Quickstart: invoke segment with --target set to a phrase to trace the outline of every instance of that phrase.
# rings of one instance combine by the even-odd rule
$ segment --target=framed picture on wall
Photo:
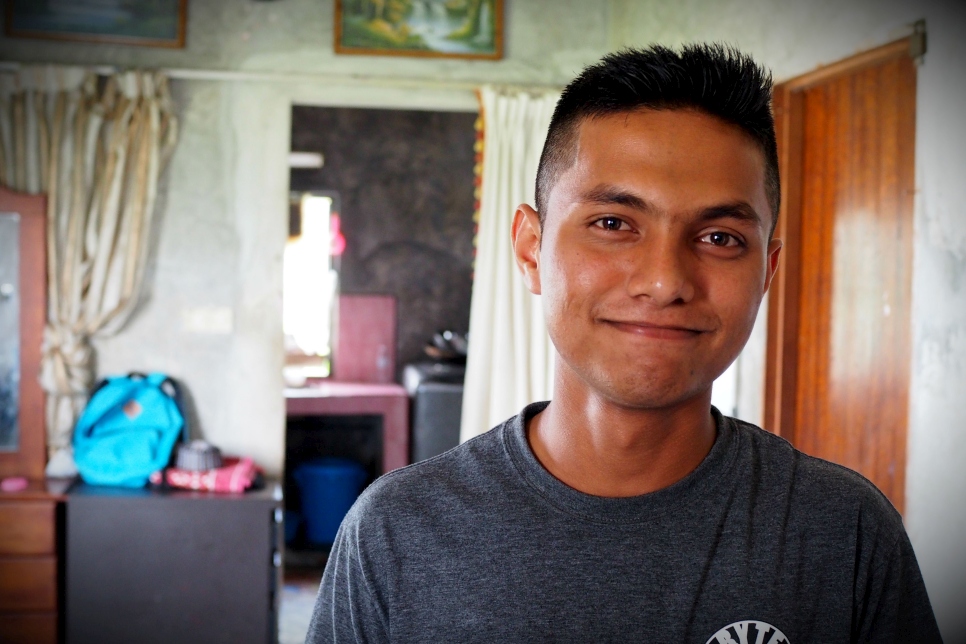
[[[462,58],[471,59],[500,59],[503,54],[503,30],[504,0],[335,0],[335,49],[338,54],[350,54]]]
[[[184,48],[188,0],[8,0],[5,4],[5,31],[7,36],[33,38],[177,48]]]

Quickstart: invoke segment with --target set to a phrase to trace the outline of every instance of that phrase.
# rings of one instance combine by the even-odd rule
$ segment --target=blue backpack
[[[73,442],[75,462],[84,483],[128,487],[142,487],[146,485],[151,474],[168,466],[173,449],[179,438],[186,440],[186,426],[180,386],[174,380],[162,373],[141,374],[133,373],[126,376],[111,377],[101,381],[95,388],[75,428]]]

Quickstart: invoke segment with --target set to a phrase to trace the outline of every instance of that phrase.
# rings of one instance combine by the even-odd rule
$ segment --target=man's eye
[[[706,234],[700,238],[700,241],[719,247],[732,247],[741,245],[741,241],[734,236],[728,233],[718,231]]]
[[[604,217],[595,221],[593,224],[608,231],[629,230],[630,228],[624,221],[616,217]]]

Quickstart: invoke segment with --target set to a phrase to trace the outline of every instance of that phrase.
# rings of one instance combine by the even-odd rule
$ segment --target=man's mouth
[[[627,333],[649,338],[669,340],[687,340],[695,338],[707,331],[703,329],[667,324],[660,324],[643,321],[621,320],[613,320],[603,319],[602,322],[620,331]]]

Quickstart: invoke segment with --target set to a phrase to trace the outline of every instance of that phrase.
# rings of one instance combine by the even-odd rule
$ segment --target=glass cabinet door
[[[20,330],[19,265],[20,215],[13,213],[0,213],[0,451],[17,451],[19,447],[20,341]]]

